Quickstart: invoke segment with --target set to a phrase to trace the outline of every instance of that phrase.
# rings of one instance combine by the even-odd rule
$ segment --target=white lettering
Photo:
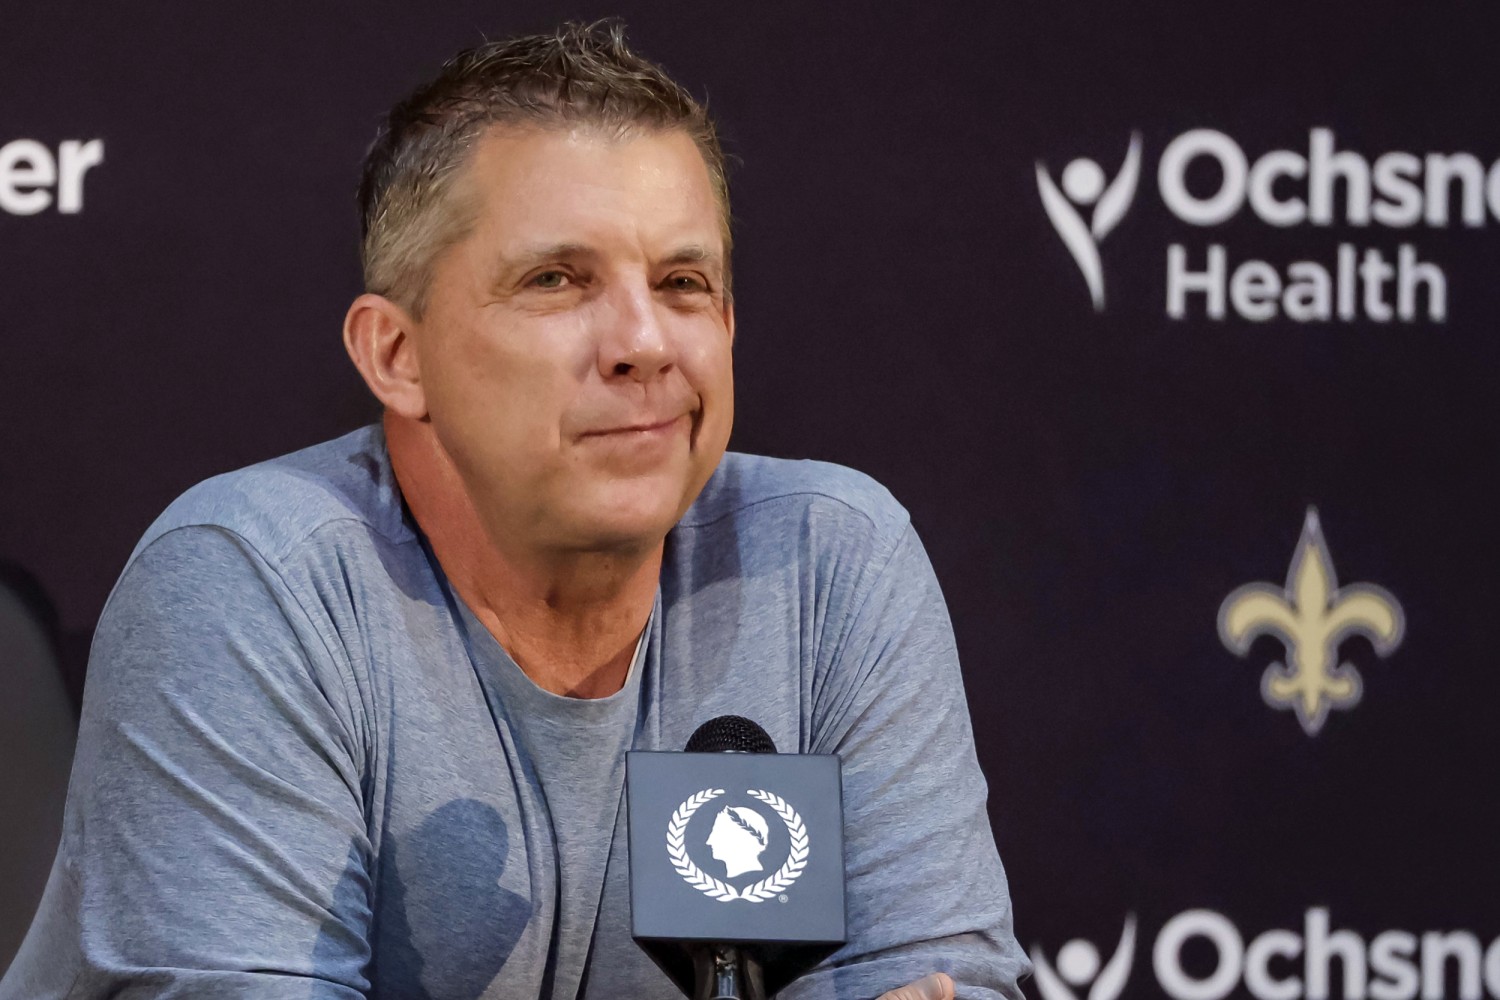
[[[1341,177],[1346,183],[1345,221],[1351,225],[1361,226],[1369,224],[1371,201],[1369,164],[1358,154],[1350,151],[1334,152],[1334,136],[1329,128],[1314,128],[1310,136],[1309,218],[1314,225],[1330,225],[1334,220],[1333,206],[1335,181]]]
[[[1288,274],[1292,280],[1284,292],[1282,305],[1288,317],[1299,322],[1325,321],[1331,318],[1331,279],[1327,270],[1316,262],[1300,261],[1289,265]]]
[[[1246,952],[1244,975],[1245,984],[1252,995],[1261,1000],[1296,1000],[1300,997],[1303,986],[1301,979],[1294,976],[1279,980],[1272,977],[1269,970],[1269,962],[1272,957],[1295,958],[1302,952],[1302,939],[1289,930],[1271,930],[1260,935],[1250,944]]]
[[[1235,271],[1230,281],[1230,298],[1236,312],[1244,318],[1259,322],[1274,318],[1278,313],[1277,301],[1282,289],[1280,276],[1267,262],[1252,259],[1239,266]]]
[[[59,213],[74,214],[82,210],[84,198],[83,187],[85,174],[104,160],[103,141],[98,139],[88,141],[66,140],[61,143],[56,156],[42,143],[29,139],[18,139],[0,146],[0,211],[17,215],[34,215],[54,205],[53,189],[56,185],[56,206]]]
[[[1280,228],[1301,225],[1331,226],[1341,221],[1352,226],[1380,225],[1403,229],[1423,222],[1430,227],[1447,227],[1455,197],[1464,226],[1482,227],[1491,215],[1500,220],[1500,159],[1487,168],[1476,155],[1466,152],[1416,154],[1398,150],[1384,153],[1372,163],[1356,151],[1338,149],[1334,132],[1328,128],[1310,129],[1307,155],[1287,149],[1272,149],[1251,163],[1235,139],[1214,129],[1194,129],[1178,135],[1165,147],[1158,166],[1158,187],[1165,205],[1178,219],[1199,226],[1213,226],[1231,219],[1247,201],[1259,220]],[[1188,190],[1185,176],[1200,156],[1214,159],[1223,175],[1211,196],[1199,197]],[[1277,185],[1284,180],[1305,183],[1306,197],[1299,197],[1303,183],[1277,193]],[[1338,205],[1341,184],[1343,199]]]
[[[1275,227],[1321,226],[1445,227],[1454,214],[1468,227],[1486,226],[1491,215],[1500,221],[1500,159],[1488,166],[1468,152],[1426,153],[1392,150],[1371,161],[1354,150],[1339,148],[1333,128],[1309,129],[1307,150],[1272,149],[1251,162],[1233,137],[1211,128],[1192,129],[1175,136],[1163,149],[1156,174],[1163,204],[1179,221],[1208,228],[1230,221],[1247,205],[1258,220]],[[1262,324],[1284,317],[1295,322],[1447,322],[1447,276],[1439,264],[1421,259],[1415,243],[1380,248],[1338,243],[1333,259],[1283,261],[1247,260],[1235,266],[1222,242],[1206,246],[1202,260],[1190,262],[1187,244],[1173,243],[1167,247],[1167,314],[1170,319],[1186,319],[1193,297],[1202,295],[1200,317],[1216,322],[1232,317]],[[1203,194],[1198,171],[1210,168],[1215,163],[1220,175],[1212,191]],[[1199,193],[1188,189],[1189,172]]]
[[[1161,928],[1152,948],[1152,965],[1160,988],[1172,1000],[1224,1000],[1240,983],[1257,1000],[1366,1000],[1485,1000],[1486,989],[1493,1000],[1500,1000],[1500,936],[1486,946],[1477,935],[1467,930],[1431,931],[1420,935],[1397,929],[1385,930],[1368,942],[1352,929],[1332,929],[1327,907],[1307,909],[1301,935],[1292,929],[1268,929],[1246,944],[1235,924],[1216,910],[1198,909],[1178,913]],[[1213,970],[1201,979],[1184,969],[1184,954],[1199,937],[1214,950]],[[1334,962],[1340,967],[1339,984],[1334,984]]]
[[[1418,284],[1425,284],[1427,291],[1427,317],[1434,322],[1444,322],[1446,318],[1446,281],[1443,271],[1435,264],[1419,261],[1414,246],[1403,243],[1398,249],[1398,287],[1397,314],[1401,320],[1409,322],[1416,318],[1416,300]]]
[[[1342,994],[1345,1000],[1364,1000],[1366,988],[1365,943],[1356,933],[1345,929],[1329,934],[1329,914],[1327,908],[1308,909],[1305,919],[1305,974],[1308,1000],[1329,1000],[1330,959],[1336,957],[1340,959],[1343,971],[1343,985]]]
[[[1283,316],[1297,322],[1328,321],[1334,316],[1347,321],[1363,317],[1381,324],[1397,318],[1407,323],[1423,318],[1436,323],[1446,321],[1447,289],[1445,273],[1438,265],[1420,260],[1414,246],[1401,243],[1394,262],[1379,249],[1340,244],[1333,270],[1315,261],[1297,261],[1288,266],[1284,276],[1265,260],[1247,260],[1230,271],[1226,248],[1217,243],[1208,246],[1204,270],[1190,270],[1187,249],[1179,243],[1168,247],[1167,312],[1173,320],[1187,317],[1189,296],[1202,294],[1206,319],[1223,320],[1229,314],[1254,322],[1263,322]],[[1419,306],[1425,298],[1425,313]]]
[[[1490,943],[1485,953],[1484,968],[1484,979],[1491,997],[1500,999],[1500,936]]]
[[[1365,310],[1368,317],[1377,322],[1387,322],[1394,316],[1391,307],[1384,301],[1383,290],[1385,282],[1394,276],[1395,270],[1376,248],[1368,248],[1365,252],[1364,259],[1359,268],[1359,272],[1363,285],[1363,298]]]
[[[1355,273],[1356,267],[1356,250],[1351,244],[1340,244],[1337,253],[1337,297],[1339,318],[1343,320],[1353,320],[1356,316],[1355,299],[1356,287]]]
[[[1244,201],[1248,166],[1245,154],[1233,140],[1223,133],[1208,128],[1188,131],[1175,138],[1164,151],[1158,167],[1158,186],[1162,197],[1168,208],[1181,220],[1198,226],[1211,226],[1226,221],[1238,211]],[[1218,191],[1211,198],[1199,199],[1187,190],[1185,176],[1189,164],[1201,155],[1211,156],[1218,161],[1223,174]]]
[[[1232,990],[1239,979],[1243,955],[1243,943],[1233,924],[1222,915],[1210,910],[1191,910],[1178,915],[1165,925],[1156,940],[1153,950],[1153,965],[1159,984],[1175,1000],[1221,1000]],[[1196,936],[1212,941],[1219,957],[1214,972],[1205,979],[1195,979],[1186,974],[1181,965],[1181,950],[1186,941]]]
[[[1455,176],[1462,182],[1461,195],[1462,215],[1465,226],[1475,227],[1483,225],[1485,219],[1484,196],[1484,170],[1477,158],[1467,153],[1450,154],[1429,154],[1426,158],[1426,222],[1432,226],[1447,226],[1449,214],[1449,185]]]
[[[102,163],[104,158],[103,140],[95,139],[87,142],[68,140],[61,143],[59,151],[58,212],[68,214],[80,212],[83,206],[83,176],[89,169]]]
[[[1456,931],[1451,933],[1428,932],[1422,936],[1422,1000],[1444,1000],[1445,961],[1455,957],[1459,963],[1459,1000],[1481,1000],[1481,951],[1479,942],[1473,934],[1465,931]]]
[[[1423,206],[1422,188],[1415,182],[1422,170],[1422,161],[1415,155],[1400,151],[1384,154],[1375,161],[1373,168],[1373,184],[1381,196],[1372,207],[1372,216],[1382,225],[1393,227],[1407,227],[1415,224],[1422,218]]]
[[[1223,319],[1225,314],[1225,285],[1226,257],[1224,247],[1212,244],[1207,251],[1207,271],[1194,273],[1187,270],[1185,248],[1178,243],[1168,247],[1168,313],[1171,318],[1182,319],[1186,314],[1186,297],[1191,292],[1203,292],[1207,298],[1206,315],[1212,319]]]
[[[1370,995],[1373,1000],[1414,1000],[1420,987],[1416,965],[1412,960],[1418,944],[1415,935],[1400,930],[1388,930],[1375,937],[1370,946],[1369,959],[1372,976]]]
[[[1487,177],[1486,186],[1486,196],[1490,211],[1496,218],[1500,220],[1500,159],[1490,166]],[[1500,996],[1500,992],[1496,992],[1496,996]]]
[[[1306,203],[1299,199],[1277,200],[1274,195],[1274,186],[1276,179],[1283,176],[1300,179],[1306,176],[1308,165],[1306,158],[1290,151],[1280,150],[1263,155],[1250,169],[1248,180],[1248,200],[1256,215],[1269,224],[1285,227],[1301,224],[1307,217]]]
[[[27,215],[39,213],[51,205],[52,197],[49,189],[56,181],[56,165],[50,150],[41,143],[27,139],[17,139],[0,148],[0,209],[12,214]]]

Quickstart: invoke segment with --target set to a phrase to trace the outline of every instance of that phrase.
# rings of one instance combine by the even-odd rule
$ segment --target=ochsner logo
[[[1198,228],[1215,228],[1248,212],[1261,223],[1279,230],[1296,227],[1403,230],[1483,227],[1500,218],[1500,160],[1486,166],[1473,153],[1389,151],[1373,158],[1339,146],[1331,128],[1311,128],[1306,150],[1272,149],[1253,158],[1225,132],[1198,128],[1174,137],[1163,149],[1157,167],[1157,190],[1163,206],[1180,222]],[[1283,318],[1293,321],[1445,322],[1448,314],[1448,281],[1441,265],[1423,258],[1409,236],[1394,246],[1339,242],[1317,257],[1279,264],[1252,258],[1233,264],[1229,246],[1219,241],[1197,246],[1187,239],[1169,243],[1164,256],[1167,316],[1179,320],[1195,314],[1215,321],[1233,317],[1257,322]],[[1117,177],[1106,186],[1102,168],[1090,158],[1075,159],[1064,168],[1060,188],[1041,161],[1035,166],[1043,208],[1081,271],[1096,310],[1104,309],[1104,274],[1099,243],[1119,223],[1134,200],[1141,150],[1141,135],[1135,133]],[[1200,164],[1216,166],[1219,180],[1210,192],[1193,191],[1188,174]],[[1085,224],[1082,212],[1092,205],[1092,220]]]
[[[1301,929],[1272,928],[1249,939],[1225,916],[1207,908],[1185,911],[1168,920],[1157,934],[1151,950],[1151,966],[1157,988],[1174,1000],[1222,1000],[1241,986],[1257,1000],[1327,1000],[1335,994],[1349,1000],[1477,1000],[1500,1000],[1500,937],[1485,946],[1475,934],[1463,930],[1416,933],[1392,928],[1367,939],[1350,929],[1332,929],[1328,908],[1308,908]],[[1114,1000],[1124,992],[1135,962],[1135,916],[1127,916],[1120,940],[1109,962],[1100,969],[1098,948],[1081,938],[1062,945],[1054,969],[1039,944],[1031,950],[1042,1000],[1082,1000],[1076,990],[1088,986],[1086,1000]],[[1185,968],[1184,951],[1191,947],[1210,956],[1206,967]],[[1342,979],[1336,992],[1334,978]]]
[[[1090,158],[1075,159],[1064,168],[1060,191],[1041,162],[1036,165],[1037,180],[1045,211],[1085,277],[1096,311],[1102,311],[1105,303],[1102,266],[1097,245],[1123,218],[1134,197],[1138,180],[1142,137],[1137,133],[1132,135],[1124,163],[1116,177],[1106,186],[1103,168]],[[1085,224],[1078,209],[1094,205],[1091,223]]]

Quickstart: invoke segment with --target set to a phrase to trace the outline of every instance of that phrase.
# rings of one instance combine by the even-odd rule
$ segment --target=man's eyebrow
[[[688,244],[678,248],[663,259],[663,263],[668,265],[694,263],[702,263],[711,265],[722,273],[723,267],[723,254],[703,244]]]
[[[523,246],[513,253],[507,254],[501,259],[501,265],[504,270],[525,269],[539,264],[561,259],[574,258],[593,255],[594,251],[584,244],[573,242],[560,242],[547,244],[534,244]]]
[[[498,289],[506,288],[523,277],[527,272],[540,265],[570,260],[584,259],[594,255],[594,250],[585,244],[563,241],[564,242],[528,244],[504,253],[495,261],[491,279],[491,287]]]

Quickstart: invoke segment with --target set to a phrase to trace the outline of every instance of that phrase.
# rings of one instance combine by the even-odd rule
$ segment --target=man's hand
[[[884,994],[877,1000],[954,1000],[954,983],[945,973],[935,973],[915,982]]]

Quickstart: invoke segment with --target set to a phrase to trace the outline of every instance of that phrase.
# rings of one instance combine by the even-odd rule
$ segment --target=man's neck
[[[387,416],[385,430],[393,468],[407,504],[457,594],[531,680],[546,691],[570,697],[599,698],[618,692],[626,680],[640,636],[653,608],[662,557],[662,542],[644,551],[587,552],[550,555],[513,551],[498,543],[485,528],[454,467],[426,428]]]

